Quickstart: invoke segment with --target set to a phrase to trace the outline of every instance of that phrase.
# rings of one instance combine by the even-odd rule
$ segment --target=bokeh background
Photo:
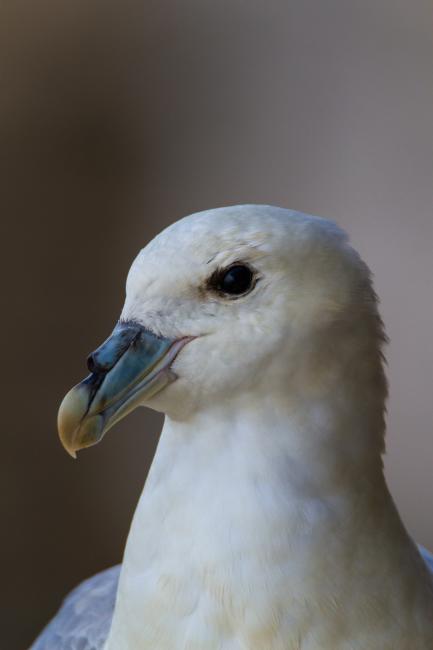
[[[391,343],[388,350],[390,386],[386,466],[388,479],[405,522],[416,539],[433,549],[433,342],[433,177],[433,80],[432,3],[424,0],[244,0],[81,0],[4,1],[0,10],[0,135],[2,251],[2,300],[1,549],[0,646],[9,650],[23,650],[55,610],[63,594],[82,579],[120,560],[129,524],[157,442],[162,418],[142,409],[118,425],[100,445],[72,461],[61,448],[56,435],[56,411],[62,395],[85,374],[85,356],[109,334],[122,306],[126,273],[135,254],[159,230],[181,216],[200,209],[241,202],[273,203],[336,219],[346,230],[373,270]]]

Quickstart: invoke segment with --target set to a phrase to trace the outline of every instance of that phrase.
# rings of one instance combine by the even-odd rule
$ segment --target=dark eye
[[[216,287],[220,292],[230,295],[241,295],[247,292],[252,286],[254,277],[251,269],[244,265],[234,265],[220,274],[217,280]]]

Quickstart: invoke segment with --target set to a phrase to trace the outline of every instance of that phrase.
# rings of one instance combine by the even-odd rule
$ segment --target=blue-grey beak
[[[118,323],[110,337],[94,352],[88,358],[87,363],[90,375],[67,393],[60,406],[58,416],[58,428],[61,442],[71,456],[76,457],[76,451],[93,445],[100,441],[107,430],[131,411],[158,392],[177,377],[170,367],[179,351],[192,337],[169,339],[157,336],[136,322],[127,321]]]

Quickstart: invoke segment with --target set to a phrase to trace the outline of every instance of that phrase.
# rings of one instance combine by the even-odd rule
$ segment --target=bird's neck
[[[376,490],[383,481],[382,445],[383,431],[370,430],[372,418],[361,403],[356,410],[348,406],[346,399],[340,407],[341,396],[337,396],[335,405],[328,400],[306,401],[298,400],[294,403],[284,397],[253,400],[247,396],[241,400],[228,401],[220,406],[203,411],[184,421],[166,419],[157,451],[143,494],[144,502],[159,493],[175,491],[177,495],[176,503],[190,503],[191,492],[200,492],[208,485],[212,504],[228,492],[232,500],[237,492],[245,487],[254,505],[255,489],[267,487],[276,490],[294,503],[305,495],[323,497],[327,495],[359,493],[361,485],[365,491],[370,486]],[[169,511],[175,511],[173,502]]]
[[[185,648],[175,640],[188,634],[188,616],[193,613],[198,621],[191,647],[214,648],[200,639],[200,625],[232,628],[234,617],[244,617],[252,602],[260,608],[253,616],[263,623],[262,633],[278,608],[292,599],[291,606],[296,609],[304,597],[320,600],[320,591],[334,581],[336,590],[348,588],[335,582],[335,556],[343,564],[353,551],[355,541],[380,548],[384,537],[405,537],[384,481],[380,453],[370,454],[358,443],[348,444],[347,440],[363,433],[347,430],[347,413],[330,412],[319,403],[303,408],[280,402],[262,400],[260,404],[226,406],[204,412],[182,422],[166,419],[156,455],[135,515],[126,548],[116,608],[108,649]],[[141,645],[122,645],[126,627],[140,640]],[[245,635],[257,633],[252,628],[245,622]],[[275,648],[264,639],[257,647]],[[306,612],[299,612],[300,626]]]
[[[172,540],[171,551],[187,554],[195,540],[199,540],[202,551],[207,548],[211,562],[212,552],[226,550],[228,554],[252,553],[254,546],[261,552],[272,543],[269,530],[279,530],[289,546],[309,532],[320,531],[322,535],[339,520],[348,522],[354,511],[388,508],[391,502],[384,478],[379,442],[371,448],[368,434],[353,428],[369,425],[362,415],[349,425],[348,414],[320,403],[303,406],[276,399],[253,402],[247,399],[245,404],[235,403],[208,410],[182,422],[166,419],[156,455],[134,518],[130,541],[140,553],[141,535],[146,539],[143,563],[147,562],[147,555],[152,547],[148,521],[161,530],[152,540],[155,554],[161,555],[161,538],[168,535]],[[191,561],[199,566],[206,558],[192,554]]]

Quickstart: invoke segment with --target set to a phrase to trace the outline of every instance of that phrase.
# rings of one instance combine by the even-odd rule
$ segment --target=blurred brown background
[[[2,2],[0,22],[1,73],[0,126],[3,315],[1,465],[1,649],[22,650],[54,611],[62,595],[84,577],[120,560],[128,526],[154,450],[162,420],[152,412],[136,412],[109,434],[103,444],[72,461],[61,448],[56,436],[56,410],[64,392],[84,375],[86,354],[108,335],[121,309],[126,272],[137,251],[164,226],[192,211],[231,203],[252,202],[272,203],[334,218],[347,230],[373,270],[391,343],[388,351],[391,398],[389,408],[387,475],[404,519],[417,540],[433,548],[433,399],[433,272],[432,4],[421,0],[311,0],[93,1],[75,0],[27,2]]]

